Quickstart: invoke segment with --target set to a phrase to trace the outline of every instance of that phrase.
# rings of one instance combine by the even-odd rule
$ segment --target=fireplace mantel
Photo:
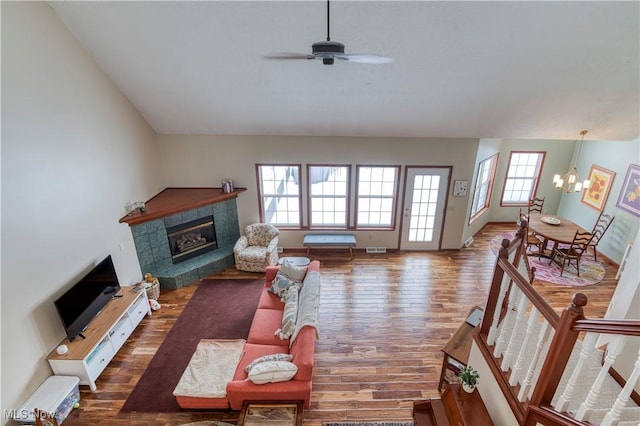
[[[142,214],[138,209],[126,215],[119,220],[120,223],[126,223],[130,226],[136,225],[200,207],[225,201],[229,199],[236,198],[240,192],[246,191],[246,188],[235,188],[235,190],[229,193],[225,193],[219,188],[167,188],[146,202],[146,211]]]

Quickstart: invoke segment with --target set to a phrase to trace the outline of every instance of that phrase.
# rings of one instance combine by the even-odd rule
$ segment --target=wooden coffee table
[[[303,401],[244,401],[242,409],[238,421],[237,426],[302,426],[303,408]]]

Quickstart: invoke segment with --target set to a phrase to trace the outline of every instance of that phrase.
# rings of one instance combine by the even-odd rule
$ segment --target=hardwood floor
[[[441,348],[464,319],[471,305],[484,306],[495,258],[488,247],[489,241],[500,232],[514,230],[514,224],[488,224],[476,235],[474,244],[467,249],[436,252],[396,252],[384,254],[368,254],[357,250],[352,261],[341,251],[314,251],[312,257],[321,261],[322,283],[319,328],[313,384],[312,407],[304,412],[304,425],[321,426],[323,421],[410,421],[412,401],[438,396],[437,386],[442,360]],[[168,413],[118,413],[126,399],[196,288],[196,284],[173,291],[162,291],[159,301],[164,307],[145,319],[97,381],[98,390],[94,392],[82,385],[80,408],[73,411],[64,425],[175,425],[204,420],[237,421],[238,412],[227,411]],[[595,286],[575,288],[539,283],[534,285],[558,312],[567,307],[574,292],[584,292],[590,300],[586,308],[586,317],[603,317],[617,282],[615,278],[617,267],[602,257],[606,270],[605,280]],[[262,276],[238,272],[232,268],[216,277]]]

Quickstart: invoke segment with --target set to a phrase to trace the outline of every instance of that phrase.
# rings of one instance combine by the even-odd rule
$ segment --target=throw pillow
[[[290,362],[284,361],[267,361],[255,365],[248,373],[248,380],[249,380],[256,384],[260,384],[290,381],[296,374],[298,369],[296,365]]]
[[[280,272],[290,279],[295,281],[302,282],[304,279],[307,272],[307,266],[297,266],[292,263],[285,257],[279,271]]]
[[[293,357],[291,354],[283,353],[277,353],[275,354],[265,355],[255,359],[245,367],[245,372],[248,373],[255,365],[263,362],[274,361],[291,361]]]
[[[285,296],[289,287],[299,285],[300,283],[290,279],[284,275],[278,272],[271,285],[268,289],[268,291],[280,297],[284,301]]]
[[[298,307],[298,285],[291,285],[287,291],[285,298],[285,304],[283,312],[282,324],[282,328],[276,330],[275,335],[282,340],[289,339],[295,330]]]

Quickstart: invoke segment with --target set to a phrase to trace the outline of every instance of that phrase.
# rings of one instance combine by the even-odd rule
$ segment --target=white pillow
[[[288,260],[290,259],[284,258],[283,263],[280,268],[279,271],[290,279],[294,281],[301,282],[303,281],[307,272],[307,266],[300,267],[295,265]]]
[[[265,362],[259,363],[252,367],[248,375],[248,380],[249,380],[256,384],[260,384],[290,381],[296,374],[298,369],[296,365],[290,362],[284,361],[267,361]]]
[[[262,356],[254,360],[245,367],[245,372],[248,373],[256,364],[269,361],[291,361],[293,357],[291,354],[283,353],[277,353],[275,354],[271,354]]]

